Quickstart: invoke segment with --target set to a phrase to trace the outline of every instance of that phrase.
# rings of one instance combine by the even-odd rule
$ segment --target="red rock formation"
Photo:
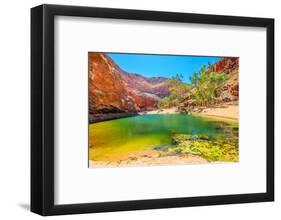
[[[223,57],[210,68],[210,72],[224,73],[227,77],[226,81],[222,87],[215,91],[215,96],[211,104],[215,105],[228,102],[235,101],[235,102],[239,100],[239,58],[237,57]],[[180,111],[187,112],[194,111],[194,109],[198,107],[198,103],[193,97],[195,90],[191,90],[191,91],[184,101],[182,103],[181,102],[179,107]]]
[[[239,64],[239,58],[237,57],[225,57],[213,65],[213,71],[218,72],[223,72],[227,74],[234,70],[235,69],[237,69]]]
[[[127,91],[124,86],[119,72],[115,70],[115,66],[111,61],[107,59],[105,55],[96,53],[89,53],[88,63],[89,69],[89,112],[94,114],[97,113],[105,113],[134,111],[135,107],[133,101],[127,96]]]
[[[212,71],[218,72],[220,73],[224,73],[228,76],[228,80],[226,82],[222,92],[222,98],[226,101],[234,101],[238,100],[239,94],[239,80],[238,76],[239,72],[239,58],[237,57],[225,57],[213,65]]]
[[[88,55],[89,77],[89,113],[92,114],[115,113],[135,112],[148,110],[156,107],[157,101],[160,97],[165,97],[168,93],[168,89],[165,83],[166,79],[161,77],[155,78],[146,78],[140,75],[127,73],[122,70],[104,53],[100,53],[90,52]]]

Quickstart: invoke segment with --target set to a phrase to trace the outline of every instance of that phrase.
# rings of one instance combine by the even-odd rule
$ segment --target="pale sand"
[[[148,111],[143,114],[177,114],[179,113],[177,108],[175,107],[171,107],[173,108],[163,109],[159,109],[151,111]]]
[[[120,161],[111,161],[113,162],[107,161],[94,161],[90,160],[89,163],[89,168],[95,168],[116,167],[124,167],[139,166],[143,166],[164,165],[169,165],[190,164],[201,164],[208,163],[208,161],[199,155],[188,154],[184,156],[173,156],[153,157],[148,157],[150,156],[131,159]]]
[[[211,116],[215,117],[231,119],[238,120],[239,118],[239,107],[237,103],[227,103],[223,104],[220,104],[220,105],[208,108],[206,108],[200,112],[196,112],[195,115],[207,116]]]
[[[193,115],[206,116],[231,119],[236,120],[240,119],[239,118],[239,107],[237,102],[228,102],[230,103],[219,104],[219,105],[206,108],[199,112],[199,111],[192,112]],[[177,108],[176,107],[165,109],[159,110],[161,109],[150,111],[145,112],[144,114],[178,114],[179,112]]]

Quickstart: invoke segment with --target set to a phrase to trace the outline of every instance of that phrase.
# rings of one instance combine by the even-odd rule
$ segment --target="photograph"
[[[28,30],[28,37],[18,38],[25,41],[30,37],[30,62],[26,62],[27,56],[20,56],[30,71],[28,79],[28,102],[17,97],[24,91],[19,85],[23,80],[13,80],[13,84],[5,83],[15,94],[6,105],[11,112],[10,103],[16,103],[12,118],[18,119],[18,107],[30,102],[23,115],[29,116],[30,135],[23,135],[30,143],[30,153],[26,172],[19,172],[24,178],[31,177],[23,186],[30,195],[30,211],[43,216],[112,212],[147,210],[148,216],[153,209],[188,208],[188,216],[198,216],[198,205],[204,209],[221,204],[222,213],[233,213],[233,219],[245,218],[244,212],[232,212],[226,209],[226,204],[239,204],[245,208],[248,202],[258,204],[256,216],[266,216],[270,213],[275,216],[278,210],[274,204],[264,204],[275,200],[275,141],[275,87],[274,72],[275,32],[277,9],[273,12],[268,4],[260,6],[264,13],[260,14],[238,4],[242,14],[227,13],[233,6],[211,3],[200,11],[190,5],[184,10],[173,2],[170,7],[159,8],[159,2],[153,6],[150,0],[148,7],[140,8],[125,6],[58,5],[52,4],[33,5],[30,11],[30,27],[10,30]],[[3,164],[15,164],[15,174],[20,165],[26,164],[21,160],[28,151],[20,145],[21,153],[15,155],[15,147],[7,147],[14,152]],[[7,138],[8,142],[15,143],[15,124],[8,120],[6,128],[11,127],[11,136]],[[13,63],[6,66],[9,70],[14,70],[15,52],[8,47]],[[224,7],[226,14],[220,14],[217,5]],[[215,210],[212,216],[226,218]],[[21,70],[6,76],[23,75]],[[20,194],[13,191],[4,198]],[[16,212],[7,209],[7,216]],[[21,17],[29,11],[22,9]],[[18,204],[26,209],[27,203]],[[211,217],[209,210],[207,214],[202,218]],[[270,210],[260,208],[275,206]],[[253,212],[249,211],[246,216],[252,216]],[[15,48],[26,48],[27,44]],[[23,132],[29,129],[16,129]],[[16,37],[24,35],[11,34]]]
[[[179,55],[145,54],[88,52],[88,97],[89,119],[89,168],[166,165],[220,163],[239,162],[239,57],[227,57]]]

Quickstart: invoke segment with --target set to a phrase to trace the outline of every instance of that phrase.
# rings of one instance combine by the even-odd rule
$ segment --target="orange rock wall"
[[[119,68],[110,57],[103,53],[90,52],[88,55],[89,81],[89,113],[93,114],[102,113],[135,112],[148,110],[156,107],[157,101],[160,97],[163,97],[168,94],[168,89],[164,78],[149,79],[136,74],[128,74]]]

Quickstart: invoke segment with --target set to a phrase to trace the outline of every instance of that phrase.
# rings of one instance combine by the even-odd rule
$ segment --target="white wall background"
[[[276,61],[279,61],[281,49],[279,40],[281,36],[281,19],[279,1],[268,0],[260,1],[248,1],[238,0],[229,2],[224,0],[214,0],[210,1],[196,0],[190,1],[182,0],[141,0],[137,1],[127,0],[98,0],[94,1],[86,0],[82,2],[77,0],[62,1],[62,0],[53,1],[25,0],[1,1],[0,22],[1,26],[0,39],[0,104],[0,148],[0,219],[39,219],[40,217],[28,211],[29,207],[30,151],[30,39],[30,8],[43,3],[77,5],[154,10],[235,15],[245,16],[272,17],[276,19],[275,34],[276,42],[275,49]],[[110,213],[64,216],[60,219],[125,219],[203,219],[265,219],[277,219],[281,212],[281,191],[279,187],[281,180],[280,170],[281,162],[278,158],[281,151],[279,147],[281,143],[281,138],[276,135],[276,172],[276,201],[272,203],[263,203],[184,208]],[[281,69],[281,65],[276,62],[276,134],[281,132],[281,123],[280,110],[281,104],[279,95],[281,91],[277,85],[281,83],[281,79],[278,73]],[[60,217],[50,217],[56,219]]]

